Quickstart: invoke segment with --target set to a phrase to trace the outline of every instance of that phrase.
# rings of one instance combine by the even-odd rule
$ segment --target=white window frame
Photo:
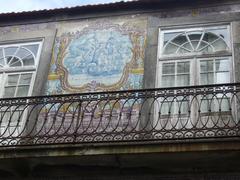
[[[181,28],[171,29],[166,30],[159,28],[158,49],[158,53],[157,68],[156,73],[157,71],[156,81],[155,83],[157,88],[161,87],[162,71],[162,64],[166,62],[174,62],[188,60],[190,61],[190,86],[193,85],[199,85],[200,83],[200,60],[211,59],[215,59],[223,57],[228,57],[230,61],[230,82],[233,82],[235,78],[233,73],[234,71],[233,60],[232,55],[233,57],[232,46],[232,42],[231,29],[230,25],[216,25],[212,26],[207,26],[188,28]],[[229,42],[227,42],[228,47],[229,51],[219,53],[219,52],[205,54],[195,53],[197,54],[191,53],[184,54],[162,55],[163,51],[164,35],[166,33],[170,33],[186,31],[199,31],[207,29],[214,29],[223,28],[225,27],[227,31],[228,34],[229,32]],[[198,61],[193,63],[191,61]],[[194,68],[194,72],[193,70],[192,68]],[[195,77],[195,79],[192,78]]]
[[[27,96],[31,96],[31,95],[33,91],[34,83],[36,78],[37,70],[39,65],[40,59],[43,43],[43,39],[38,39],[40,40],[31,40],[28,42],[23,42],[17,43],[19,42],[13,43],[11,42],[0,45],[0,48],[4,48],[21,46],[28,45],[38,45],[38,49],[35,57],[34,53],[30,53],[33,55],[34,59],[34,65],[29,66],[13,67],[4,67],[0,68],[0,74],[2,74],[2,78],[0,82],[1,87],[0,90],[0,98],[2,98],[4,94],[4,90],[8,75],[12,75],[16,74],[20,75],[21,74],[26,74],[31,73],[32,75],[31,81],[29,85],[29,88]],[[9,124],[8,131],[12,131],[13,130],[17,132],[15,129],[17,128],[21,128],[21,127],[24,122],[25,117],[26,119],[26,110],[25,110],[21,117],[21,121],[18,125],[18,127],[16,127],[15,122],[12,121],[13,124]],[[5,130],[6,125],[7,127],[8,122],[1,122],[0,128],[2,133],[3,130],[4,132]],[[6,137],[8,133],[5,133],[4,136],[6,135]],[[16,95],[17,92],[15,92],[15,95]],[[5,57],[4,53],[3,56]],[[17,96],[13,96],[16,97],[18,97]],[[10,107],[9,111],[11,109]],[[12,130],[10,129],[13,128]]]
[[[0,68],[0,72],[3,76],[3,80],[0,83],[0,84],[2,88],[0,88],[0,97],[3,97],[5,83],[6,83],[8,73],[9,74],[16,74],[29,73],[27,72],[32,73],[32,78],[30,83],[28,95],[26,96],[30,96],[32,93],[38,67],[43,43],[43,40],[38,40],[40,41],[33,41],[21,43],[12,43],[0,45],[0,48],[4,48],[20,46],[29,45],[33,45],[37,44],[39,45],[38,50],[36,56],[32,53],[32,54],[34,58],[34,65],[32,66],[14,67],[5,68]]]

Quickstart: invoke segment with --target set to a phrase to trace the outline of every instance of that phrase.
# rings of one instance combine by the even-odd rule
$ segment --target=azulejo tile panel
[[[76,23],[64,24],[59,25],[59,32],[56,39],[47,85],[47,94],[56,94],[82,92],[104,91],[134,89],[138,89],[142,87],[145,42],[146,38],[146,20],[141,17],[131,17],[127,18],[105,19],[94,21],[85,21]]]

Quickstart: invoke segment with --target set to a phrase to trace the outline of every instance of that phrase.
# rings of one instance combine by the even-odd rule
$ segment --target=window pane
[[[19,75],[17,74],[15,75],[8,75],[8,79],[7,84],[9,86],[16,86],[18,81]]]
[[[31,81],[32,75],[31,73],[26,73],[28,74],[22,74],[20,80],[19,84],[22,85],[29,85]]]
[[[3,55],[3,51],[0,47],[0,69],[2,65],[3,67],[5,64]]]
[[[180,35],[175,38],[174,38],[172,42],[177,44],[180,45],[181,45],[187,42],[187,38],[186,38],[185,34],[181,34],[183,35]]]
[[[229,83],[230,81],[230,73],[228,72],[217,72],[215,78],[216,78],[215,83],[218,84],[225,83]]]
[[[166,33],[164,36],[164,45],[169,41],[173,39],[178,33]]]
[[[228,59],[224,59],[222,60],[216,60],[215,63],[216,71],[229,71],[230,70],[229,65],[229,60]]]
[[[29,49],[27,50],[29,50],[36,56],[38,51],[39,45],[37,44],[33,44],[35,45],[26,45],[22,47]]]
[[[230,41],[230,35],[226,29],[225,27],[221,27],[223,28],[220,28],[216,29],[210,31],[215,34],[223,40],[223,41],[228,42]]]
[[[31,55],[31,53],[25,49],[21,48],[21,50],[20,48],[16,55],[17,57],[21,58],[21,59],[26,57],[30,55]]]
[[[190,43],[186,43],[179,49],[178,53],[182,54],[187,53],[189,53],[193,51],[193,49]]]
[[[5,65],[4,58],[0,58],[0,68],[4,66]]]
[[[188,75],[177,75],[177,86],[188,86],[190,83],[190,76]]]
[[[207,32],[204,34],[203,41],[210,43],[219,38],[219,37],[211,32]]]
[[[177,65],[177,73],[188,73],[189,74],[190,63],[188,62],[178,62]]]
[[[162,83],[161,81],[162,86],[160,87],[174,87],[175,85],[175,76],[169,75],[165,76],[162,76]]]
[[[199,41],[194,40],[192,41],[191,42],[194,48],[195,51],[198,45]]]
[[[213,43],[212,44],[213,48],[214,46],[215,51],[219,51],[228,50],[228,48],[225,42],[223,41],[221,40],[223,39],[219,39]]]
[[[176,53],[176,52],[178,48],[178,46],[172,44],[168,44],[164,50],[164,54],[172,54]]]
[[[3,51],[1,47],[0,50],[0,59],[3,58]]]
[[[162,74],[175,74],[175,63],[163,63],[162,68]]]
[[[26,56],[23,60],[22,58],[23,64],[25,66],[35,65],[34,64],[34,57],[31,55],[27,57]]]
[[[3,97],[14,97],[15,93],[16,87],[5,87],[4,93]]]
[[[13,67],[22,66],[21,60],[15,57],[9,56],[11,57],[7,57],[7,62],[10,67]]]
[[[28,95],[29,87],[30,86],[19,86],[18,89],[17,93],[17,97],[26,96]]]
[[[201,31],[195,32],[197,31],[188,33],[188,36],[191,41],[194,40],[200,40],[201,36],[202,36],[202,32]]]
[[[214,84],[214,73],[201,73],[200,77],[201,81],[200,84],[203,85],[210,84]]]
[[[202,60],[204,61],[200,61],[200,72],[210,72],[208,71],[213,72],[214,68],[213,70],[213,60]]]
[[[6,47],[8,48],[4,48],[5,54],[5,56],[11,56],[15,54],[18,49],[18,47]]]

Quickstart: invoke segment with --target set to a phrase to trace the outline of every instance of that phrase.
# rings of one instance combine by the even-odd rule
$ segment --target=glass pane
[[[189,75],[190,63],[188,62],[178,62],[177,65],[177,73],[188,73]]]
[[[195,51],[196,51],[199,41],[194,40],[192,41],[191,42],[193,46]]]
[[[179,49],[179,53],[189,53],[193,51],[193,49],[190,43],[188,42],[186,43]]]
[[[15,93],[16,87],[5,87],[4,92],[3,98],[4,97],[14,97]]]
[[[39,45],[38,44],[35,44],[31,45],[26,45],[22,47],[29,49],[27,50],[29,50],[36,56],[38,51]]]
[[[227,59],[223,59],[221,60],[216,60],[215,63],[216,71],[229,71],[230,69],[229,67],[230,63],[229,65],[229,60]]]
[[[19,84],[22,85],[29,85],[31,81],[32,75],[31,73],[26,73],[28,74],[21,74],[20,80]]]
[[[8,75],[8,79],[7,83],[8,81],[7,85],[10,86],[16,86],[18,81],[19,75],[17,74],[15,75]]]
[[[15,67],[22,66],[21,61],[21,60],[15,57],[14,57],[10,56],[12,57],[7,57],[7,62],[10,67]]]
[[[207,32],[204,34],[203,41],[210,43],[219,38],[219,37],[211,32]]]
[[[3,50],[4,49],[0,48],[0,59],[3,58]]]
[[[197,32],[189,32],[187,33],[189,38],[191,41],[194,40],[198,40],[199,41],[201,39],[202,33],[203,32],[199,31]]]
[[[3,51],[1,47],[0,49],[0,68],[5,65],[3,54]]]
[[[174,87],[175,85],[175,76],[173,75],[169,75],[165,76],[162,76],[162,83],[161,81],[162,86],[160,87]]]
[[[3,67],[5,65],[4,58],[0,58],[0,67]]]
[[[213,72],[214,68],[213,70],[213,60],[203,60],[205,61],[200,61],[200,72],[210,72],[208,71]]]
[[[230,73],[228,72],[217,72],[215,78],[216,76],[215,82],[216,84],[229,83],[230,81]]]
[[[228,32],[226,27],[224,27],[222,28],[215,29],[210,31],[215,34],[219,37],[224,41],[228,43],[229,43],[230,39],[230,34]]]
[[[177,86],[186,86],[190,84],[190,76],[188,75],[177,75]]]
[[[179,33],[167,33],[165,34],[164,35],[164,45],[169,41],[170,41],[175,37],[177,37],[175,36]]]
[[[219,51],[228,50],[228,48],[226,44],[222,39],[219,39],[213,43],[212,44],[213,48],[214,46],[215,51]]]
[[[18,49],[18,47],[6,47],[8,48],[4,48],[5,54],[5,56],[10,56],[15,55],[15,54]]]
[[[172,42],[177,44],[180,45],[181,45],[187,42],[188,41],[185,35],[186,34],[181,34],[183,35],[180,35],[175,38],[174,39]]]
[[[214,73],[201,73],[200,77],[201,81],[200,82],[201,85],[214,84]]]
[[[162,74],[175,74],[175,63],[163,63],[162,66]]]
[[[210,53],[214,52],[214,50],[212,46],[204,42],[201,42],[197,50],[197,51],[206,53]]]
[[[172,54],[176,53],[176,52],[178,48],[178,46],[172,44],[168,44],[165,48],[163,54]]]
[[[17,93],[17,97],[27,96],[28,95],[29,87],[30,86],[19,86],[18,89]]]
[[[23,59],[22,59],[24,67],[25,66],[34,65],[34,58],[31,54],[30,56],[26,57]]]
[[[25,49],[21,48],[17,53],[16,56],[20,58],[21,59],[26,57],[30,55],[31,55],[31,53]]]

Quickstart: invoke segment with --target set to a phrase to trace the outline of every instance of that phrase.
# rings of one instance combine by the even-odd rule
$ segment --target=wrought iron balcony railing
[[[217,138],[221,137],[228,138],[239,137],[240,84],[237,83],[233,84],[226,84],[169,88],[122,91],[63,95],[32,97],[0,99],[0,146],[34,145],[43,144],[84,143],[114,142],[150,141],[158,141],[162,142],[188,139],[188,140]]]

